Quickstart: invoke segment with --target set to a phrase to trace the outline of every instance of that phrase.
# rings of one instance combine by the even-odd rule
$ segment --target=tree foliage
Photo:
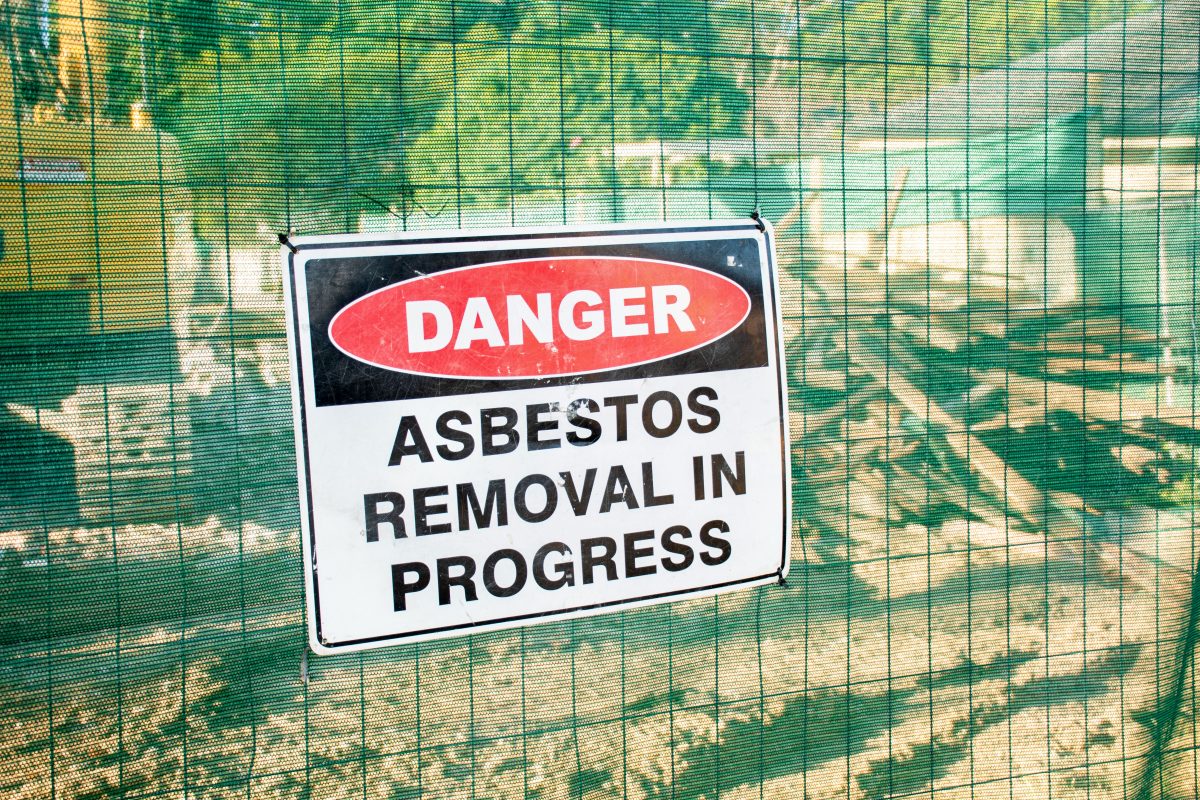
[[[1000,67],[1022,57],[1098,29],[1142,7],[1111,0],[926,0],[917,3],[894,0],[863,0],[857,3],[818,1],[807,6],[801,20],[799,48],[806,55],[804,88],[817,104],[841,110],[844,101],[846,114],[873,113],[945,84],[961,80],[967,75]]]
[[[931,0],[918,4],[884,0],[792,2],[733,0],[567,2],[563,0],[455,0],[435,4],[404,0],[266,2],[262,0],[149,0],[148,4],[112,6],[108,72],[113,119],[133,101],[145,100],[157,125],[184,144],[190,178],[197,187],[231,184],[275,193],[285,186],[344,208],[348,218],[361,208],[450,203],[502,204],[516,194],[610,188],[619,177],[613,143],[791,134],[802,116],[843,123],[846,115],[872,112],[963,76],[967,70],[986,70],[1107,23],[1122,12],[1115,0]]]

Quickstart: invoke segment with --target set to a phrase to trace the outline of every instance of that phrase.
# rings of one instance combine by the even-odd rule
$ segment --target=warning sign
[[[769,230],[750,220],[703,223],[302,238],[284,248],[311,645],[318,652],[337,652],[559,619],[737,589],[781,579],[788,566],[789,477],[785,390],[773,246]]]

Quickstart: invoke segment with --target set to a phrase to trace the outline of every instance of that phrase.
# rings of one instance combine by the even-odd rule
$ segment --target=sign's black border
[[[489,241],[521,241],[573,237],[579,238],[600,236],[697,234],[736,231],[752,231],[763,236],[766,243],[767,286],[763,290],[770,293],[774,312],[769,321],[774,329],[774,343],[777,373],[777,398],[780,422],[780,441],[787,442],[785,392],[786,380],[784,354],[778,322],[780,310],[770,228],[763,229],[757,221],[749,220],[743,224],[663,227],[513,232],[473,235],[467,230],[462,235],[371,239],[314,243],[300,242],[289,248],[287,259],[292,322],[294,338],[299,420],[301,437],[309,549],[312,564],[307,565],[313,594],[312,610],[316,638],[322,648],[333,650],[390,641],[399,644],[417,637],[472,628],[488,630],[499,625],[615,606],[623,606],[680,595],[691,595],[744,584],[757,584],[782,577],[788,565],[787,557],[790,535],[790,513],[784,516],[779,568],[769,573],[711,585],[503,618],[337,642],[325,641],[321,630],[319,584],[304,385],[304,376],[295,264],[296,257],[304,250],[348,249],[394,245],[429,245]],[[790,509],[788,447],[781,451],[782,490],[786,508]]]

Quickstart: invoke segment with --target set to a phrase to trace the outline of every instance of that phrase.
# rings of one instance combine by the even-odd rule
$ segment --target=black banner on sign
[[[486,251],[327,258],[308,260],[306,274],[316,405],[320,407],[471,394],[511,389],[580,384],[763,367],[768,364],[767,341],[759,244],[753,237],[700,242],[657,242],[603,246],[507,249],[490,249]],[[361,297],[400,282],[476,265],[520,259],[569,258],[582,255],[651,260],[681,264],[711,272],[738,284],[750,298],[750,313],[736,329],[707,345],[688,352],[647,363],[599,372],[520,379],[491,378],[485,379],[430,376],[377,367],[349,356],[332,343],[328,329],[336,314]],[[457,240],[468,244],[471,237]]]

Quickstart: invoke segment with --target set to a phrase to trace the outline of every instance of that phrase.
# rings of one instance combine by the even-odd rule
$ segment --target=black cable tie
[[[778,582],[779,586],[785,588],[787,587],[787,581],[785,577],[781,575]]]
[[[279,243],[287,247],[291,252],[294,255],[298,254],[298,249],[290,240],[290,235],[287,233],[281,232],[277,234]]]
[[[755,208],[751,213],[751,217],[755,222],[760,232],[766,232],[766,227],[764,223],[759,209]]]

